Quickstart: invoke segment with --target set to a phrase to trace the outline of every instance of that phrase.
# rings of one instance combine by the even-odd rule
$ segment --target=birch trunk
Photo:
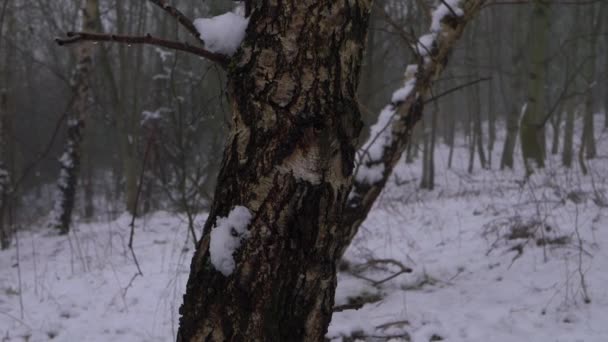
[[[527,174],[533,173],[534,167],[543,168],[546,154],[545,130],[542,122],[546,114],[544,97],[547,52],[547,48],[549,29],[549,18],[550,2],[546,0],[535,0],[532,16],[532,28],[531,33],[532,37],[530,43],[532,52],[527,91],[528,97],[523,115],[521,120],[520,135],[523,159]]]
[[[71,82],[74,97],[68,121],[68,135],[63,155],[60,160],[60,171],[58,183],[59,192],[54,213],[54,220],[53,225],[63,234],[67,234],[70,228],[72,213],[74,207],[77,185],[80,171],[81,153],[84,128],[87,118],[90,114],[92,95],[90,87],[90,78],[93,56],[92,43],[83,43],[77,47],[77,64]],[[86,0],[85,5],[82,9],[82,25],[84,31],[94,32],[97,28],[98,8],[97,0]]]
[[[360,111],[355,97],[371,2],[364,0],[346,2],[301,0],[292,2],[259,1],[254,3],[247,36],[239,54],[233,58],[229,72],[229,89],[232,103],[233,119],[211,211],[192,263],[181,315],[178,341],[322,341],[331,318],[336,284],[336,265],[347,240],[340,224],[352,174],[356,139],[361,128]],[[252,215],[248,228],[248,236],[234,254],[235,268],[228,276],[218,270],[210,253],[211,231],[221,218],[229,216],[236,206],[245,206]]]

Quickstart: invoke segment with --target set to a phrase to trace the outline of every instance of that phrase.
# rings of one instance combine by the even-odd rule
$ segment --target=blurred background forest
[[[533,16],[534,2],[490,1],[471,27],[449,62],[449,69],[436,84],[423,124],[419,125],[412,145],[408,150],[406,162],[422,157],[424,170],[420,187],[433,189],[434,150],[439,144],[454,146],[459,135],[465,138],[469,153],[449,153],[448,168],[453,158],[468,158],[470,172],[476,168],[523,170],[513,159],[527,125],[522,116],[531,97],[539,106],[535,126],[554,133],[542,149],[551,154],[563,154],[564,165],[568,167],[595,157],[593,129],[584,130],[586,137],[573,137],[573,122],[608,126],[608,114],[600,115],[608,105],[608,8],[603,1],[548,2],[545,17]],[[80,177],[75,212],[80,219],[112,218],[126,210],[133,212],[138,186],[141,182],[140,213],[163,209],[194,213],[204,209],[213,193],[215,176],[221,162],[223,143],[230,110],[224,92],[224,72],[207,61],[184,54],[143,45],[97,44],[93,52],[90,114],[84,134]],[[8,184],[3,187],[2,222],[26,225],[47,217],[53,206],[63,151],[74,92],[71,82],[77,62],[74,49],[59,47],[53,39],[81,26],[81,1],[4,1],[0,5],[0,79],[2,130],[2,158]],[[433,1],[399,1],[381,0],[375,5],[359,92],[366,125],[372,123],[396,86],[403,80],[403,63],[413,60],[411,47],[417,37],[428,28]],[[99,14],[95,21],[101,31],[141,35],[146,33],[169,38],[187,38],[177,30],[177,23],[146,1],[112,1],[98,0]],[[200,2],[179,0],[176,4],[190,17],[212,16],[229,10],[235,5],[232,1],[212,0]],[[572,144],[586,140],[582,158],[578,158],[579,148]],[[540,88],[530,79],[539,74]],[[501,159],[491,158],[496,150],[501,151]]]

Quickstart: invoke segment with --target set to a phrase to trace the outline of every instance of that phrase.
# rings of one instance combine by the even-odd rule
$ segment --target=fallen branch
[[[371,282],[373,286],[378,286],[395,278],[400,275],[407,273],[411,273],[412,269],[404,265],[400,262],[394,259],[373,259],[360,266],[352,273],[355,277]],[[386,264],[396,266],[400,270],[387,277],[380,280],[375,280],[362,275],[361,274],[366,270],[370,268],[382,264]]]

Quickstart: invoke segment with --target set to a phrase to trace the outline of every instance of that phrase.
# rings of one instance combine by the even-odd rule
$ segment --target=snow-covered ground
[[[446,170],[447,148],[440,145],[436,154],[437,186],[433,192],[417,190],[421,165],[401,163],[393,180],[362,227],[342,266],[335,305],[366,303],[360,308],[335,313],[327,336],[336,339],[360,336],[379,341],[390,335],[397,342],[408,336],[413,341],[511,342],[515,341],[608,342],[608,133],[597,130],[599,158],[590,163],[590,175],[582,176],[577,166],[570,170],[561,169],[558,157],[550,157],[547,168],[525,182],[521,164],[516,171],[477,170],[472,174],[466,173],[467,153],[463,142],[456,150],[452,170]],[[188,239],[187,222],[178,215],[160,212],[136,221],[134,248],[144,276],[139,276],[128,247],[130,216],[124,215],[111,222],[79,223],[68,237],[55,235],[42,225],[27,227],[19,234],[18,244],[0,254],[0,338],[4,341],[144,341],[173,341],[176,331],[179,306],[187,278],[193,243]],[[500,159],[500,142],[493,156],[495,166]],[[202,216],[196,220],[199,230],[206,218]],[[413,268],[411,273],[402,272],[401,266]]]

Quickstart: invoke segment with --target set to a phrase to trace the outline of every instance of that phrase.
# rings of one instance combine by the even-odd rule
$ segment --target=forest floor
[[[598,158],[589,162],[589,175],[583,176],[577,166],[570,170],[560,167],[559,156],[550,156],[546,168],[525,181],[520,162],[515,171],[498,171],[500,142],[492,155],[493,169],[467,172],[468,157],[466,144],[462,140],[456,149],[452,169],[447,169],[448,147],[439,146],[436,153],[436,186],[433,191],[419,190],[420,162],[408,164],[401,162],[390,183],[361,229],[342,264],[336,299],[336,306],[349,304],[348,309],[334,314],[327,336],[338,341],[342,338],[382,341],[392,335],[392,341],[509,342],[518,341],[561,342],[607,342],[608,335],[608,132],[597,130]],[[134,249],[144,275],[139,277],[128,246],[131,218],[127,214],[108,222],[78,223],[69,236],[56,236],[42,223],[23,230],[12,247],[0,253],[0,341],[173,341],[177,329],[178,315],[194,244],[188,239],[187,222],[181,214],[158,212],[137,220],[135,224]],[[199,230],[206,217],[199,216],[196,223]]]

